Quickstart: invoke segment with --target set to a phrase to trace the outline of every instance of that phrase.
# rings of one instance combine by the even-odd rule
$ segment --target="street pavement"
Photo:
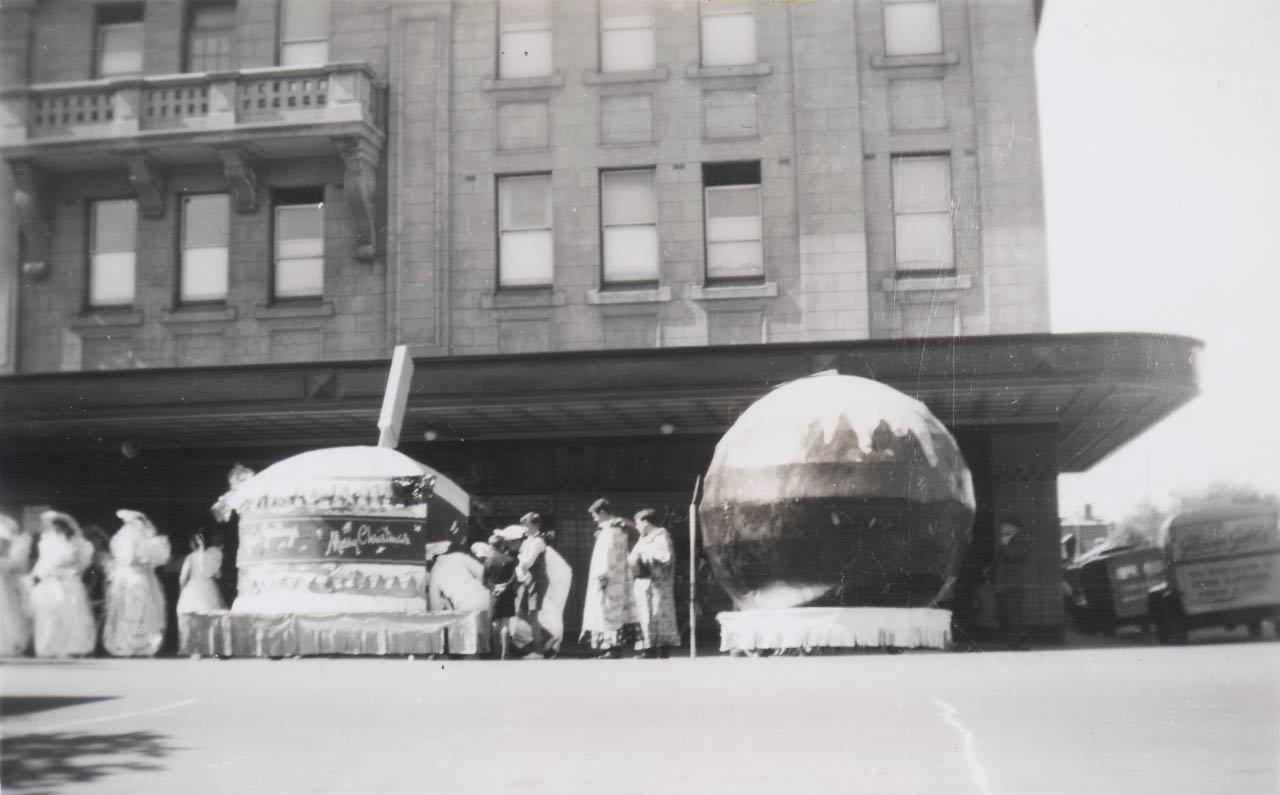
[[[1267,793],[1280,793],[1280,643],[1230,640],[1168,648],[1120,638],[1090,647],[1008,652],[875,654],[739,659],[493,661],[404,659],[14,661],[1,665],[4,792],[113,793],[536,793],[811,793]]]

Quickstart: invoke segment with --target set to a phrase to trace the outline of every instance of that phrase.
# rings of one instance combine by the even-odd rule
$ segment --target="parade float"
[[[877,381],[829,372],[786,383],[750,406],[718,442],[698,510],[705,550],[715,576],[734,601],[736,610],[719,614],[722,650],[749,652],[869,647],[906,648],[944,648],[949,644],[951,613],[943,606],[969,542],[975,511],[972,477],[953,437],[923,404]]]
[[[461,609],[431,604],[428,598],[429,560],[464,542],[470,503],[468,494],[446,477],[394,449],[413,361],[400,349],[393,362],[378,446],[351,446],[312,450],[277,462],[256,474],[245,472],[218,501],[214,513],[239,517],[238,594],[230,610],[192,614],[185,653],[226,656],[369,655],[450,653],[475,654],[487,650],[487,604]]]

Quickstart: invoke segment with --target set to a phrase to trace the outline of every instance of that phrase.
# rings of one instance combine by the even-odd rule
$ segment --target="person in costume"
[[[627,560],[631,524],[627,520],[614,515],[608,501],[602,498],[595,501],[590,507],[589,512],[598,527],[589,567],[582,623],[582,637],[588,638],[592,648],[611,658],[619,657],[622,645],[627,642],[635,622],[632,586]]]
[[[31,643],[32,635],[26,580],[30,566],[32,539],[14,519],[0,514],[0,657],[16,656],[24,654]]]
[[[59,657],[92,655],[96,644],[96,628],[82,574],[92,561],[93,546],[85,539],[76,520],[66,513],[47,511],[41,515],[41,530],[38,545],[38,559],[32,571],[33,584],[30,595],[35,653],[37,657]]]
[[[187,638],[191,621],[186,617],[193,613],[201,613],[226,609],[217,582],[222,567],[223,555],[218,537],[212,535],[207,543],[203,532],[197,532],[190,541],[191,551],[183,561],[179,577],[181,590],[176,607],[181,648],[187,648]]]
[[[675,607],[674,574],[675,562],[673,545],[668,531],[654,522],[657,513],[652,509],[644,509],[634,516],[640,537],[627,558],[633,574],[633,595],[641,636],[635,647],[646,657],[667,657],[670,648],[680,645],[680,636]]]
[[[487,555],[483,554],[486,550],[477,550],[478,555],[483,557],[482,583],[491,593],[490,615],[492,630],[492,648],[499,659],[509,659],[513,654],[510,626],[511,620],[516,614],[517,595],[519,586],[516,580],[517,558],[512,554],[509,542],[497,533],[489,539]]]
[[[103,646],[112,656],[154,656],[163,643],[167,621],[164,593],[154,569],[168,562],[171,552],[167,538],[158,534],[156,528],[146,516],[138,511],[123,509],[116,512],[123,524],[111,539],[110,546],[114,562],[109,581],[106,603],[106,618],[103,634]]]
[[[519,547],[517,577],[521,583],[517,603],[517,613],[530,625],[532,640],[529,657],[544,657],[547,634],[539,619],[539,613],[543,608],[549,585],[547,566],[547,555],[548,545],[543,533],[542,520],[539,514],[530,511],[520,518],[520,525],[525,531]]]

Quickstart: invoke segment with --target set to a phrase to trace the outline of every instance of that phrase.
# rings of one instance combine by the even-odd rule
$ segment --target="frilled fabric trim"
[[[471,655],[487,652],[489,647],[488,614],[483,611],[410,614],[394,613],[352,614],[337,612],[306,614],[263,612],[249,614],[213,611],[186,615],[187,628],[181,653],[226,656],[271,657],[301,655],[390,655],[450,653]]]
[[[426,610],[426,584],[428,575],[424,566],[412,564],[355,564],[341,563],[303,564],[257,563],[241,567],[235,611],[267,609],[274,611],[329,611],[410,610],[421,612]]]
[[[717,615],[721,628],[721,651],[772,649],[776,650],[791,649],[882,647],[946,649],[950,642],[951,613],[947,610],[924,608],[893,608],[864,607],[860,608],[801,608],[724,612]]]
[[[418,515],[413,509],[421,509],[433,495],[436,484],[436,476],[417,476],[388,479],[364,479],[320,478],[287,482],[250,480],[221,496],[213,507],[216,516],[229,518],[231,513],[278,513],[295,512],[367,515]]]

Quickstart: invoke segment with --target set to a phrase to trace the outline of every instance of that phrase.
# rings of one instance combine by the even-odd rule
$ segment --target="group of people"
[[[597,526],[588,574],[581,635],[601,657],[619,657],[629,645],[642,657],[664,657],[681,642],[674,601],[674,551],[668,531],[656,523],[656,511],[646,508],[635,515],[635,523],[615,515],[607,499],[599,499],[588,509]],[[494,654],[503,659],[518,655],[533,659],[552,656],[558,648],[556,633],[547,631],[545,601],[556,590],[557,580],[572,577],[567,565],[549,545],[539,514],[527,513],[517,523],[494,532],[487,541],[474,544],[471,551],[483,561],[482,584],[489,590]],[[568,582],[559,582],[560,590],[568,592]]]
[[[93,655],[99,647],[112,656],[153,656],[161,649],[167,625],[166,600],[155,570],[171,560],[170,542],[142,512],[124,509],[116,512],[122,526],[108,539],[99,531],[86,532],[71,514],[50,510],[41,514],[36,540],[10,517],[0,515],[0,656],[19,656],[31,649],[37,657],[72,657]],[[181,572],[182,591],[177,605],[178,615],[223,607],[216,580],[221,567],[221,550],[197,535]],[[33,541],[36,554],[32,564]]]

